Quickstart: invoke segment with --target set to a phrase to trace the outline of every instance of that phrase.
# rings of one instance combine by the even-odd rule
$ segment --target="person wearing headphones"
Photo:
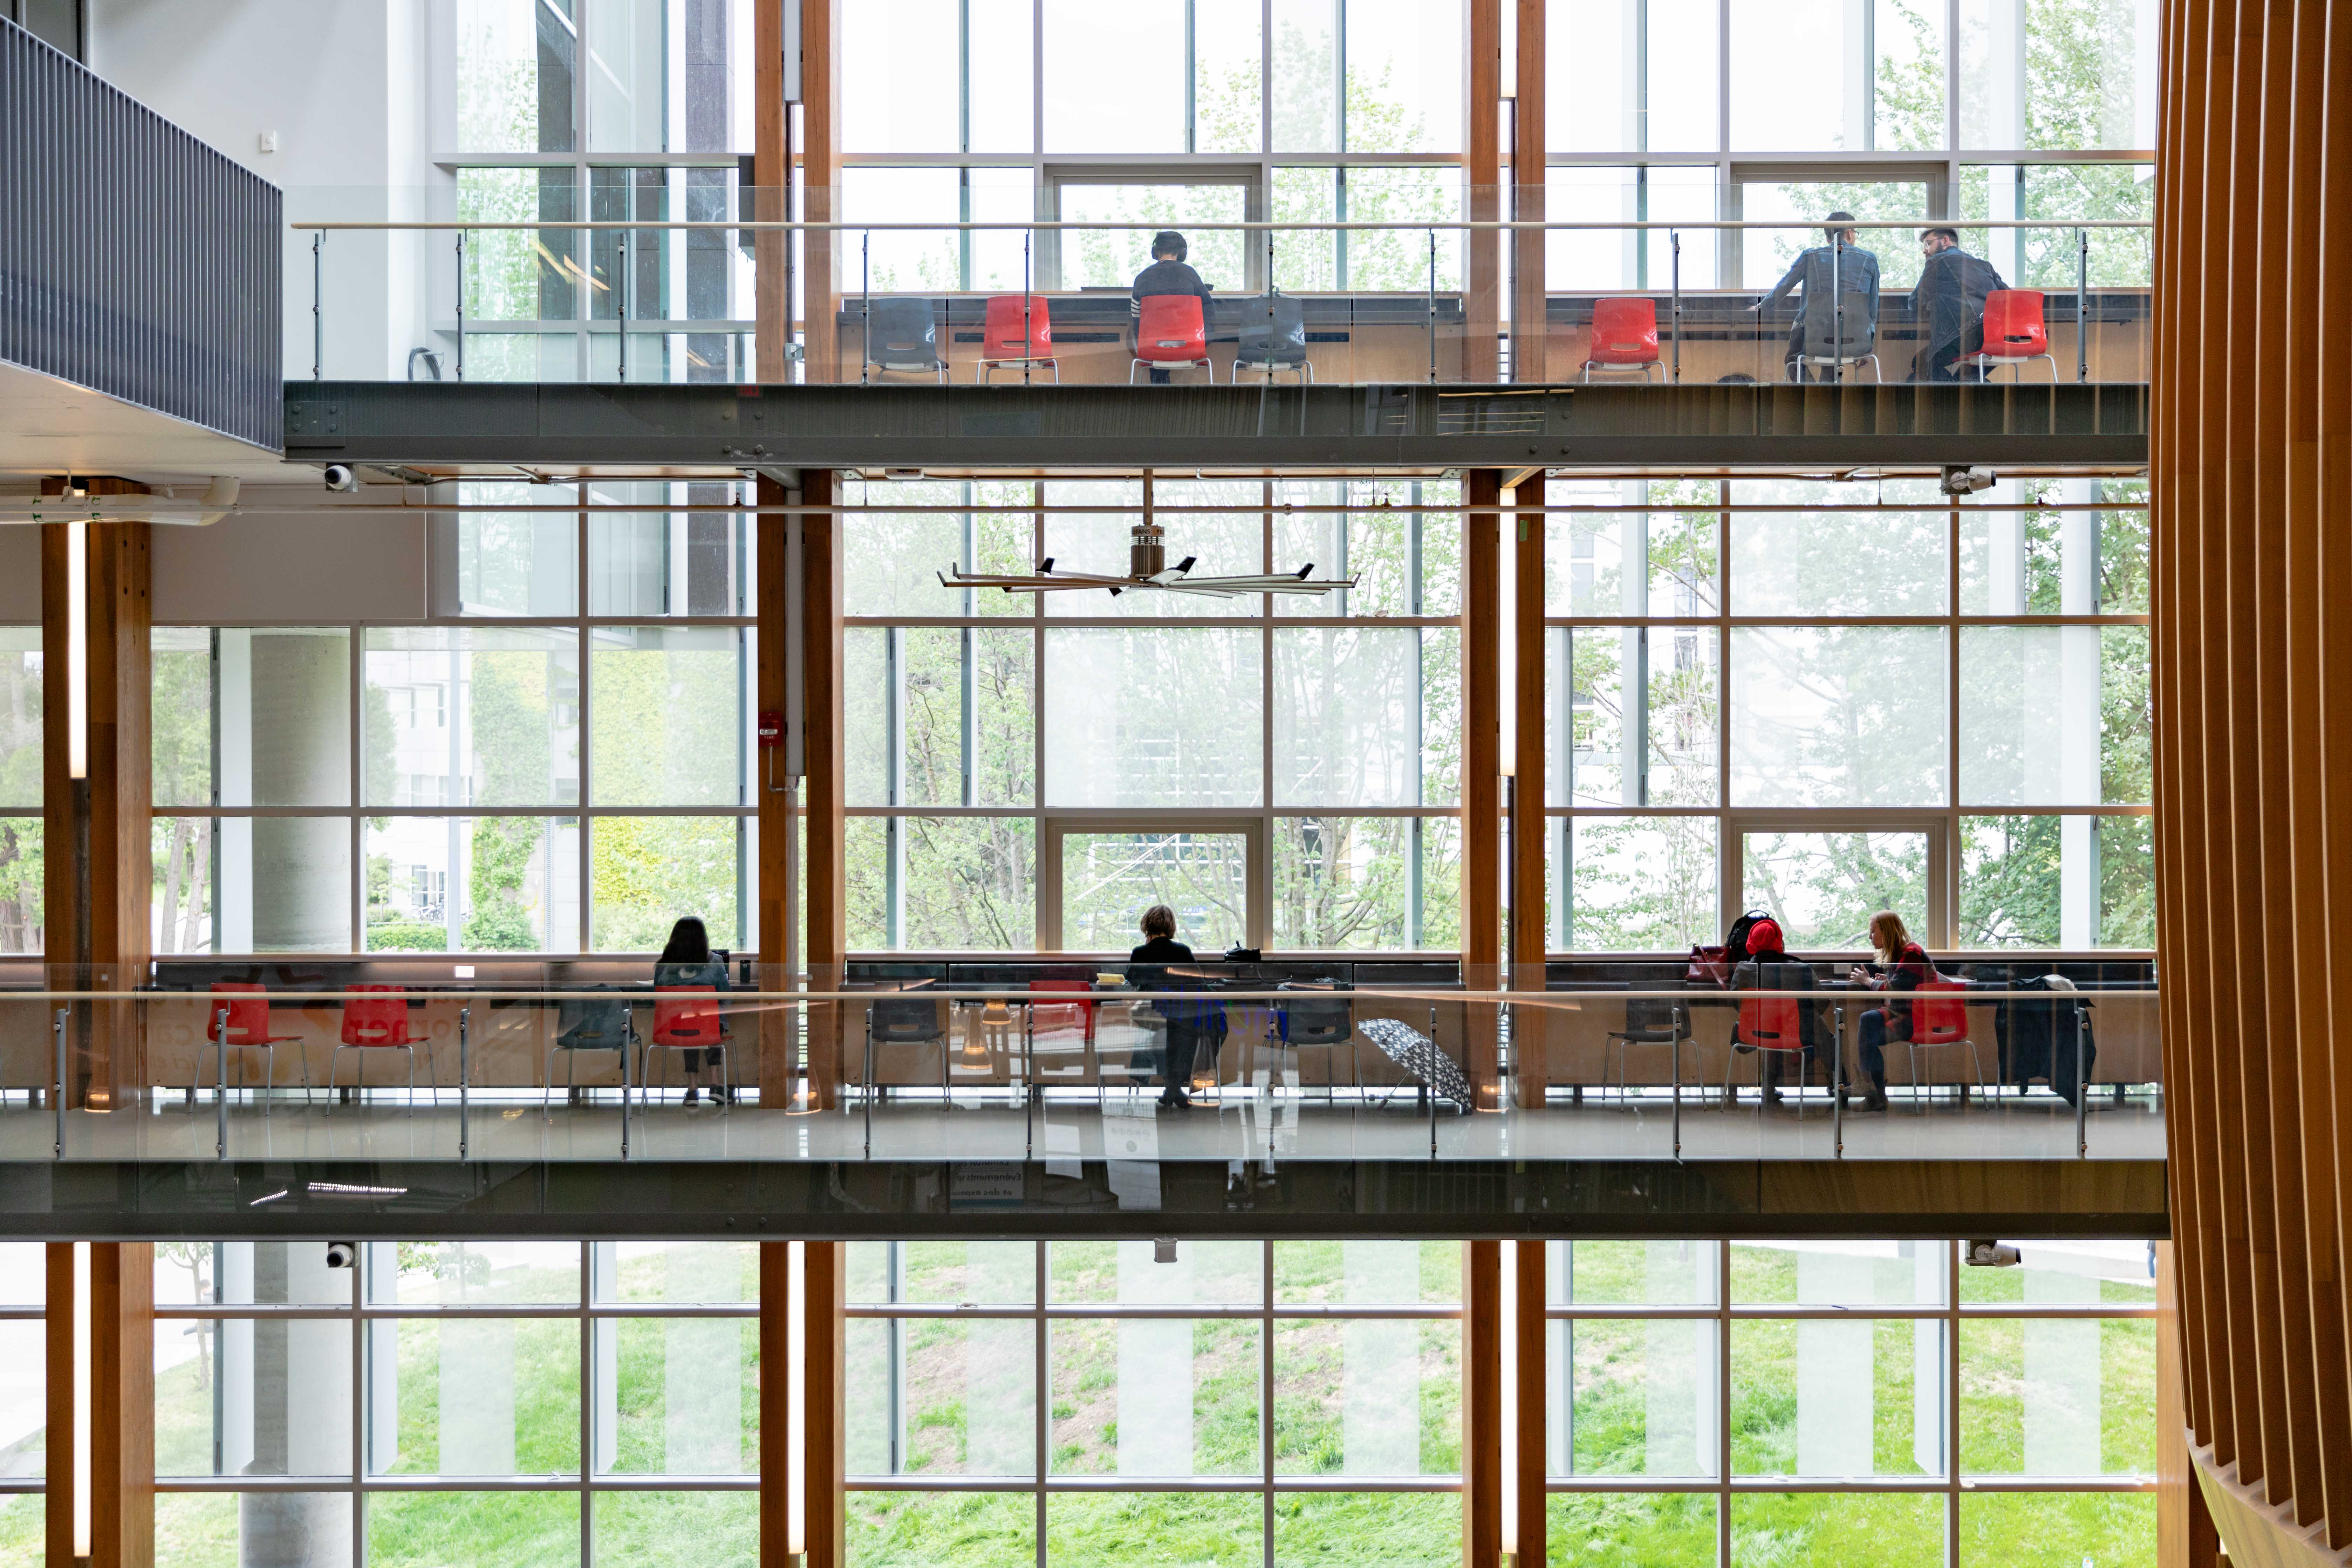
[[[1188,246],[1183,235],[1175,231],[1160,231],[1151,240],[1152,262],[1136,276],[1131,291],[1131,332],[1139,326],[1142,300],[1146,296],[1167,295],[1201,297],[1205,316],[1211,288],[1187,262]],[[1170,374],[1165,367],[1154,366],[1149,371],[1151,383],[1167,385]]]

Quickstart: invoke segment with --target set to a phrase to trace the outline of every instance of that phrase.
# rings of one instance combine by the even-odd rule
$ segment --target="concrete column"
[[[250,638],[249,754],[253,805],[260,805],[344,804],[350,799],[350,648],[347,636],[273,632],[241,635]],[[259,818],[252,822],[252,951],[348,951],[352,945],[348,823],[338,819]]]
[[[240,1473],[263,1477],[345,1468],[351,1440],[350,1327],[333,1320],[264,1321],[251,1324],[250,1378],[250,1454]],[[241,1568],[305,1568],[347,1555],[351,1538],[351,1496],[346,1490],[310,1493],[247,1493],[239,1495]],[[348,1286],[348,1274],[326,1268],[323,1243],[250,1243],[253,1301],[323,1301]],[[225,1383],[231,1367],[226,1353],[221,1366]]]

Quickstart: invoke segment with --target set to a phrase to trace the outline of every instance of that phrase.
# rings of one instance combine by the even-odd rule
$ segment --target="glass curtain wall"
[[[43,821],[44,797],[43,653],[40,626],[0,626],[0,954],[37,954],[44,952]]]
[[[752,0],[456,0],[437,15],[444,90],[436,95],[436,153],[454,170],[457,218],[496,223],[643,219],[718,221],[742,216],[737,157],[752,150]],[[725,232],[629,232],[549,228],[473,231],[462,257],[465,368],[468,379],[532,381],[613,380],[623,370],[635,381],[750,380],[751,263]],[[456,320],[443,327],[454,354]]]
[[[47,1424],[47,1246],[37,1243],[0,1243],[0,1562],[40,1563],[44,1550],[46,1524]]]
[[[1186,940],[1338,952],[1458,947],[1459,515],[1382,510],[1381,506],[1457,500],[1453,481],[1357,482],[1155,480],[1154,505],[1172,560],[1198,556],[1197,574],[1298,570],[1357,584],[1322,597],[1208,597],[1161,593],[1027,595],[941,587],[943,568],[1023,573],[1048,556],[1062,569],[1124,574],[1143,498],[1140,480],[850,483],[846,501],[944,509],[858,517],[845,542],[849,936],[853,950],[1126,950],[1141,908],[1163,900],[1177,908]],[[1242,904],[1253,882],[1270,889],[1265,931],[1247,931]],[[1362,505],[1361,512],[1283,514],[1283,503]],[[1044,504],[1137,509],[1066,514],[1022,510]],[[1239,510],[1186,514],[1187,504]]]
[[[2155,1293],[2150,1244],[2136,1242],[2025,1243],[2021,1268],[1965,1268],[1951,1242],[1578,1242],[1548,1243],[1549,1554],[1553,1562],[1667,1564],[1675,1568],[1865,1562],[1915,1568],[1963,1564],[2147,1563],[2155,1560]]]
[[[1738,909],[1768,908],[1785,924],[1792,951],[1862,949],[1871,912],[1894,908],[1935,948],[2145,951],[2154,946],[2147,530],[2144,481],[2085,479],[2010,481],[1954,504],[1927,480],[1549,481],[1549,503],[1590,509],[1548,516],[1546,700],[1552,947],[1573,952],[1673,951],[1712,939]]]
[[[155,952],[565,952],[657,951],[678,914],[700,913],[719,945],[745,947],[752,897],[754,807],[748,790],[752,589],[745,520],[720,510],[740,499],[738,483],[625,481],[578,487],[466,482],[457,496],[464,503],[558,506],[562,510],[448,514],[437,520],[431,613],[426,621],[323,626],[168,626],[154,630],[154,949]]]
[[[735,1564],[758,1557],[758,1255],[751,1243],[362,1243],[352,1267],[332,1267],[324,1243],[176,1242],[155,1247],[156,1560],[160,1563],[294,1562],[315,1564]]]

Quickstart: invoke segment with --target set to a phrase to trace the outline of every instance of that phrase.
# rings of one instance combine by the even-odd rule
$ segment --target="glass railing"
[[[1940,382],[2144,383],[2149,367],[2150,226],[2137,218],[1865,218],[1831,234],[1819,220],[1617,221],[1496,216],[1544,209],[1522,193],[1439,191],[1407,216],[1244,220],[1235,214],[931,222],[898,215],[844,222],[829,192],[806,192],[792,222],[774,191],[649,189],[632,205],[510,181],[491,192],[289,192],[289,279],[310,305],[310,341],[289,343],[289,376],[340,380],[885,384],[1735,384]],[[1159,235],[1180,232],[1185,260],[1151,271]]]
[[[1912,993],[1874,992],[1839,966],[1808,970],[1813,984],[1767,991],[1701,980],[1558,974],[1547,990],[1465,983],[1449,964],[1144,964],[1067,960],[1028,963],[850,965],[796,985],[755,964],[653,980],[643,963],[177,963],[136,990],[60,982],[0,997],[0,1160],[676,1160],[1118,1162],[1444,1160],[2158,1159],[2165,1149],[2157,995],[2139,965],[2005,966]]]

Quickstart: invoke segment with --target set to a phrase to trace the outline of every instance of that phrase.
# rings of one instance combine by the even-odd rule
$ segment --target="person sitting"
[[[1730,983],[1733,989],[1782,991],[1812,990],[1814,977],[1810,965],[1786,952],[1783,934],[1777,921],[1768,917],[1754,922],[1746,932],[1746,955],[1735,966]],[[1784,1043],[1777,1047],[1762,1042],[1738,1042],[1735,1026],[1735,1043],[1759,1051],[1758,1077],[1763,1104],[1773,1105],[1781,1101],[1780,1087],[1790,1047]],[[1798,1014],[1798,1084],[1804,1084],[1820,1062],[1814,1005],[1800,1001]]]
[[[725,959],[714,957],[703,920],[688,915],[678,919],[655,966],[655,986],[711,986],[722,993],[730,988]],[[719,1047],[682,1049],[681,1064],[687,1085],[684,1104],[694,1105],[699,1100],[700,1078],[706,1057],[717,1065]],[[723,1075],[709,1089],[714,1102],[730,1103],[730,1094]]]
[[[2008,287],[1997,270],[1988,262],[1960,248],[1958,231],[1949,227],[1931,227],[1919,236],[1926,265],[1911,299],[1924,346],[1914,358],[1911,381],[1950,382],[1962,378],[1954,364],[1981,349],[1985,301],[1989,293]]]
[[[1131,331],[1139,327],[1142,300],[1148,296],[1193,296],[1202,299],[1204,318],[1212,289],[1186,261],[1189,247],[1183,235],[1175,231],[1160,231],[1151,239],[1152,263],[1136,276],[1131,291]],[[1149,376],[1154,384],[1168,384],[1170,372],[1163,366],[1153,366]]]
[[[1142,991],[1174,992],[1199,988],[1199,982],[1170,974],[1170,966],[1194,963],[1191,947],[1175,940],[1176,918],[1169,905],[1154,904],[1141,915],[1140,929],[1147,941],[1131,950],[1127,978],[1131,987]],[[1196,1052],[1213,1009],[1220,1020],[1223,1013],[1215,1005],[1169,1000],[1157,1003],[1157,1009],[1165,1021],[1167,1044],[1163,1062],[1164,1089],[1157,1103],[1171,1109],[1188,1109],[1192,1104],[1188,1094]]]
[[[1846,226],[1855,221],[1853,214],[1841,210],[1830,214],[1825,229],[1827,243],[1803,251],[1770,291],[1748,310],[1767,313],[1794,289],[1802,287],[1801,307],[1791,330],[1784,361],[1789,380],[1803,380],[1800,361],[1806,345],[1808,318],[1819,310],[1825,318],[1836,310],[1842,294],[1859,291],[1867,298],[1870,330],[1874,336],[1879,313],[1880,280],[1878,261],[1874,252],[1856,246],[1856,229]],[[1821,374],[1825,381],[1832,373],[1825,368]]]
[[[1876,955],[1875,962],[1850,969],[1848,980],[1874,990],[1897,994],[1913,991],[1937,977],[1936,967],[1922,947],[1911,939],[1901,917],[1892,910],[1880,910],[1869,921],[1868,936]],[[1882,1111],[1887,1108],[1884,1048],[1889,1039],[1909,1040],[1912,1030],[1911,1003],[1895,994],[1886,1005],[1864,1012],[1857,1035],[1861,1068],[1872,1085],[1861,1109]]]

